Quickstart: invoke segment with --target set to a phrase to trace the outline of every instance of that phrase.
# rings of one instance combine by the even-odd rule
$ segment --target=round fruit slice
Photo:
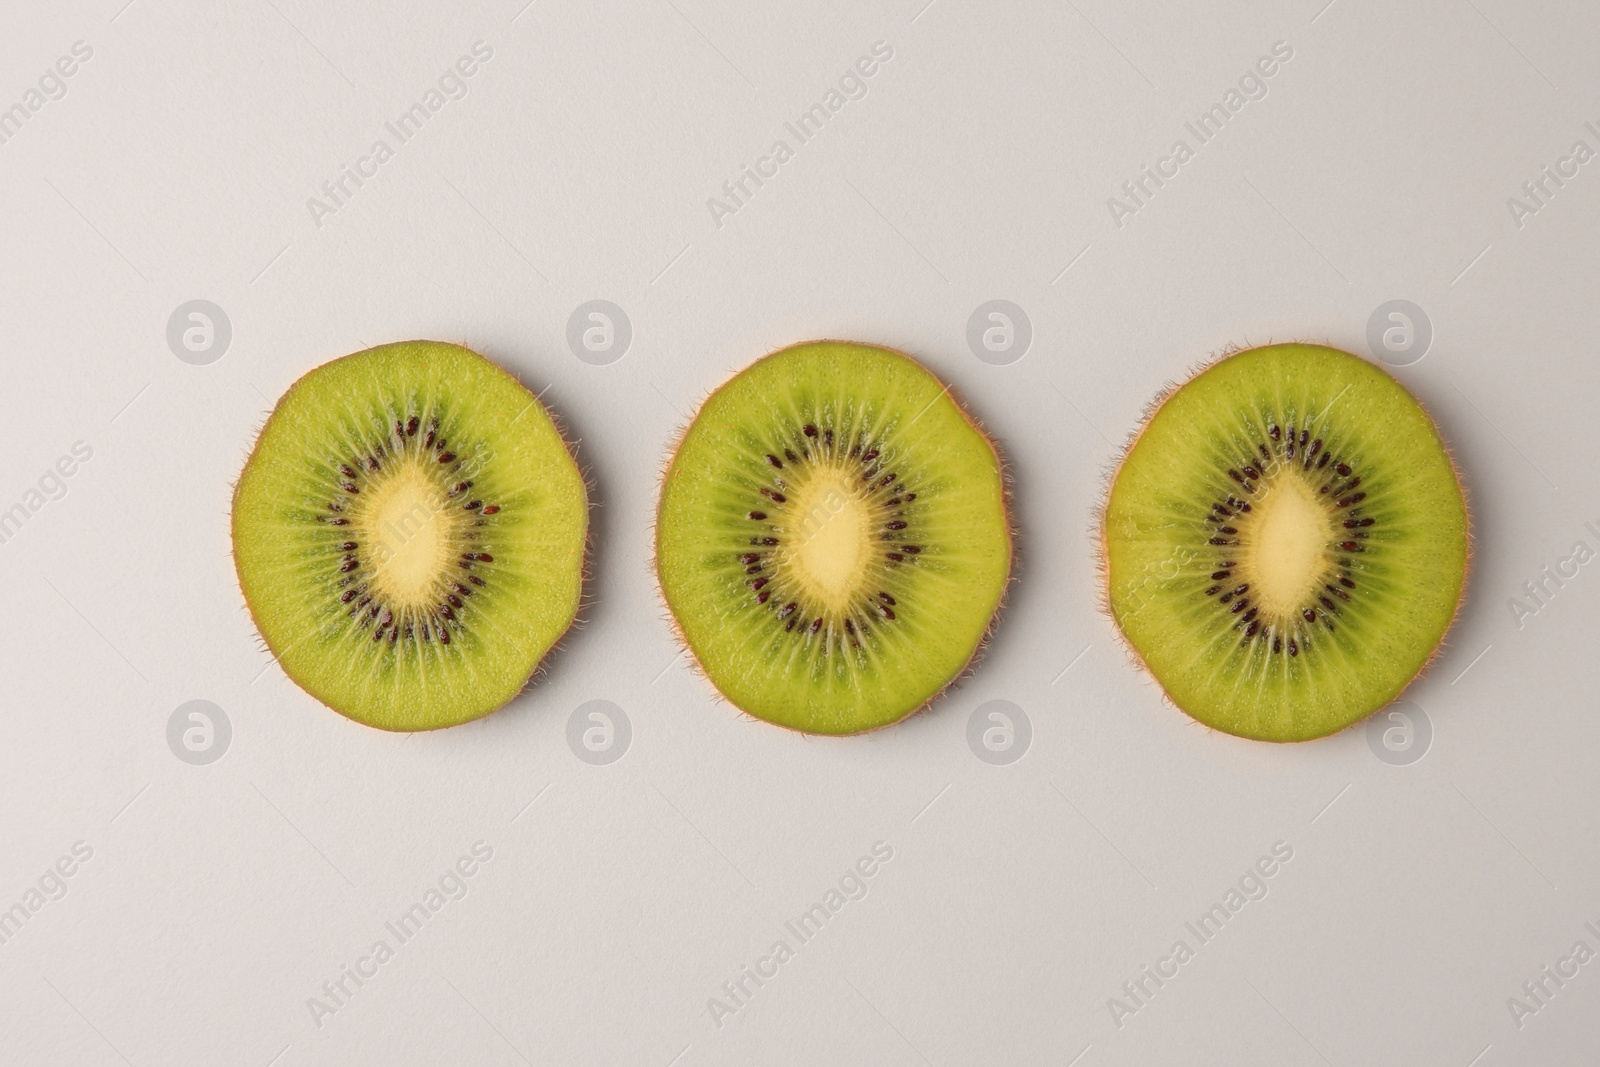
[[[261,635],[290,678],[329,707],[357,721],[389,730],[429,730],[478,718],[506,703],[522,689],[540,660],[572,623],[580,600],[587,521],[587,488],[567,445],[537,398],[493,362],[456,345],[418,341],[370,349],[330,362],[304,376],[283,396],[264,427],[236,487],[232,512],[234,558],[244,596]]]
[[[991,443],[931,373],[900,352],[859,344],[821,341],[788,348],[759,360],[712,394],[689,427],[665,475],[657,523],[657,566],[662,591],[690,650],[713,684],[737,707],[768,722],[813,733],[850,734],[893,723],[928,703],[962,672],[979,648],[1003,597],[1011,566],[1011,538],[1001,464]]]
[[[1103,515],[1103,547],[1109,609],[1129,644],[1176,704],[1195,719],[1233,735],[1272,741],[1304,740],[1333,733],[1391,702],[1435,655],[1460,603],[1468,562],[1468,515],[1454,466],[1432,421],[1407,390],[1376,365],[1321,345],[1284,344],[1242,351],[1208,367],[1166,398],[1148,419],[1116,472]]]

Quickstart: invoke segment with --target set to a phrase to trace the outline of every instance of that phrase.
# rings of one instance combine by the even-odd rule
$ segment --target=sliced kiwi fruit
[[[1207,367],[1163,399],[1149,416],[1114,474],[1103,516],[1104,573],[1109,611],[1134,652],[1177,706],[1200,722],[1231,734],[1269,741],[1305,740],[1333,733],[1391,702],[1435,655],[1460,603],[1470,555],[1468,513],[1456,470],[1432,420],[1408,391],[1378,366],[1334,348],[1282,343],[1238,352]]]
[[[581,595],[587,524],[587,487],[567,445],[540,401],[508,373],[466,347],[419,340],[370,349],[323,364],[293,384],[268,417],[236,487],[232,511],[233,554],[245,601],[266,644],[290,678],[333,710],[372,727],[408,731],[445,727],[484,716],[515,696],[575,617]]]
[[[800,344],[764,357],[708,397],[678,446],[664,478],[655,535],[661,591],[688,647],[711,683],[738,708],[762,720],[814,734],[851,734],[894,723],[927,703],[959,676],[978,651],[1002,601],[1011,568],[1012,544],[1002,465],[991,442],[933,374],[905,354],[874,346],[831,341]]]

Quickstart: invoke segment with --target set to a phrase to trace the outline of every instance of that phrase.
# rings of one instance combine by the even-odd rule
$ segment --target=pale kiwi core
[[[861,479],[851,477],[842,463],[827,463],[813,468],[804,482],[794,488],[795,514],[801,518],[791,548],[781,554],[776,566],[792,574],[797,585],[824,608],[843,615],[861,589],[871,557],[874,514],[869,503],[863,499]]]
[[[1284,467],[1270,477],[1252,511],[1234,518],[1239,544],[1238,577],[1254,591],[1262,615],[1287,622],[1335,572],[1336,561],[1326,546],[1337,537],[1337,525],[1326,499],[1299,471]]]
[[[460,534],[467,532],[470,513],[449,507],[436,479],[419,458],[407,457],[367,492],[364,505],[350,517],[359,540],[363,534],[367,543],[373,544],[374,569],[373,584],[389,601],[404,607],[419,607],[436,599],[461,544]]]

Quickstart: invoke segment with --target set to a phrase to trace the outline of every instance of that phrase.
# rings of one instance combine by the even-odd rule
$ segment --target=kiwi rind
[[[1016,556],[1016,531],[1013,519],[1011,473],[1002,447],[949,385],[913,356],[890,347],[860,342],[825,338],[788,345],[772,351],[732,373],[702,397],[667,449],[662,463],[652,540],[654,551],[652,563],[664,615],[693,671],[703,678],[719,698],[751,718],[803,734],[843,737],[872,732],[899,723],[932,705],[951,688],[973,672],[983,656],[1003,614],[1011,582],[1015,580]],[[940,384],[943,394],[965,425],[987,448],[997,471],[1001,527],[1005,554],[1004,576],[982,631],[958,667],[925,697],[892,716],[869,721],[855,727],[807,725],[782,720],[747,707],[721,684],[695,647],[675,611],[662,575],[662,517],[672,478],[687,439],[710,404],[729,387],[764,362],[803,350],[835,345],[879,353],[902,360]]]
[[[1473,543],[1470,500],[1466,480],[1436,420],[1417,396],[1382,366],[1330,345],[1310,341],[1267,344],[1245,348],[1234,346],[1195,366],[1181,382],[1169,382],[1146,406],[1118,457],[1105,468],[1102,497],[1095,528],[1100,606],[1129,657],[1161,688],[1164,699],[1203,727],[1253,740],[1292,742],[1311,740],[1336,733],[1365,719],[1400,696],[1443,655],[1465,600],[1473,566]],[[1300,349],[1351,360],[1379,376],[1409,401],[1411,409],[1430,433],[1458,495],[1462,538],[1459,583],[1449,605],[1448,617],[1421,661],[1402,682],[1378,693],[1361,708],[1333,717],[1318,728],[1290,732],[1254,730],[1218,722],[1202,709],[1197,711],[1175,696],[1123,627],[1114,604],[1113,579],[1108,521],[1119,475],[1155,420],[1183,388],[1230,359],[1263,353],[1275,349]]]
[[[504,367],[463,345],[420,340],[378,346],[325,362],[298,378],[279,399],[258,431],[233,492],[231,515],[235,568],[245,603],[262,646],[299,687],[341,715],[368,726],[392,732],[413,732],[445,728],[480,718],[510,702],[539,676],[581,617],[587,596],[592,529],[588,521],[589,479],[556,415]],[[437,376],[465,366],[483,392],[498,391],[500,400],[514,400],[517,405],[510,424],[526,416],[539,438],[536,446],[552,467],[551,497],[568,501],[571,544],[559,554],[563,560],[555,583],[563,590],[554,601],[543,601],[554,622],[543,626],[531,645],[517,647],[525,662],[521,668],[457,687],[447,697],[436,691],[403,711],[352,705],[346,692],[293,662],[293,644],[264,617],[260,581],[251,597],[252,582],[240,549],[251,473],[273,433],[292,421],[307,422],[304,406],[319,388],[318,379],[340,369],[361,368],[381,383],[385,366],[407,371],[412,363],[426,366]]]

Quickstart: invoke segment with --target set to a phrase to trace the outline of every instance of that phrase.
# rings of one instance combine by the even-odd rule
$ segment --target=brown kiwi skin
[[[1220,737],[1259,743],[1261,739],[1236,737],[1191,717],[1173,701],[1117,622],[1110,601],[1107,517],[1112,487],[1129,454],[1160,409],[1177,390],[1216,365],[1246,351],[1283,344],[1300,344],[1331,348],[1375,366],[1414,397],[1415,393],[1382,365],[1325,340],[1297,339],[1286,341],[1269,340],[1263,344],[1227,345],[1219,352],[1193,366],[1181,381],[1167,380],[1143,409],[1136,428],[1130,432],[1118,455],[1102,470],[1102,490],[1092,535],[1096,551],[1097,597],[1101,613],[1105,616],[1118,643],[1147,680],[1155,683],[1164,702],[1179,712],[1193,725]],[[1429,421],[1442,444],[1453,475],[1462,492],[1466,521],[1466,556],[1461,591],[1445,633],[1424,663],[1397,696],[1402,695],[1441,658],[1462,613],[1474,572],[1473,511],[1470,488],[1456,457],[1432,412],[1418,399],[1418,406]],[[1368,720],[1368,715],[1331,734],[1300,740],[1268,741],[1275,745],[1307,744],[1341,734]]]
[[[986,650],[1009,600],[1009,586],[1016,581],[1018,567],[1017,529],[1014,516],[1011,468],[1001,444],[970,411],[957,394],[952,385],[917,358],[901,350],[868,342],[831,338],[819,338],[780,346],[726,375],[720,383],[703,394],[688,419],[681,424],[665,452],[658,480],[656,506],[651,526],[651,567],[665,620],[671,628],[677,645],[689,658],[692,669],[706,681],[720,702],[727,704],[750,721],[773,726],[804,736],[829,738],[858,736],[895,726],[924,711],[958,683],[973,673]],[[717,686],[695,654],[672,611],[659,576],[659,518],[664,497],[677,455],[690,429],[709,400],[747,370],[766,359],[791,349],[814,344],[842,344],[879,350],[911,361],[946,386],[945,392],[966,421],[994,453],[1000,475],[1008,554],[1007,580],[1000,599],[980,639],[966,663],[936,693],[898,719],[861,730],[844,733],[819,733],[761,719],[739,708]]]
[[[587,517],[596,487],[590,472],[578,455],[576,444],[568,435],[563,419],[502,362],[483,353],[466,342],[412,339],[375,346],[323,360],[294,380],[253,430],[252,443],[239,467],[240,474],[230,487],[229,534],[229,557],[233,560],[236,582],[259,647],[277,663],[277,657],[264,637],[238,576],[238,562],[233,547],[236,543],[233,510],[244,471],[254,457],[267,421],[285,397],[320,367],[339,359],[395,344],[448,344],[465,349],[487,360],[529,392],[544,409],[578,471],[585,488],[585,536],[580,571],[580,597],[572,621],[550,645],[520,689],[502,705],[466,722],[416,729],[399,729],[368,723],[340,713],[339,718],[381,733],[394,734],[424,733],[470,725],[498,712],[525,693],[546,670],[548,661],[564,647],[575,628],[581,628],[585,613],[592,604],[592,564],[595,534],[594,525]],[[280,670],[304,692],[311,694],[280,665]]]

